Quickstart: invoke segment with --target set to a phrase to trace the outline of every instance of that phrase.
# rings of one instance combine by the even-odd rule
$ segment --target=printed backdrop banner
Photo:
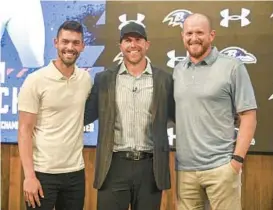
[[[257,129],[255,136],[252,141],[250,150],[260,152],[273,152],[273,135],[271,123],[273,112],[273,67],[273,38],[273,2],[214,2],[203,1],[197,2],[173,1],[175,2],[157,1],[144,2],[130,1],[119,2],[115,1],[48,1],[30,0],[26,2],[18,1],[16,8],[7,0],[3,0],[0,4],[0,22],[1,56],[0,68],[1,82],[1,102],[0,106],[1,116],[1,142],[16,142],[18,124],[17,95],[26,76],[56,57],[56,51],[53,45],[53,39],[56,35],[56,31],[62,22],[66,20],[77,20],[83,23],[86,48],[76,64],[84,70],[89,71],[92,78],[97,73],[110,66],[116,65],[122,61],[122,56],[119,51],[119,26],[129,20],[137,20],[145,25],[151,45],[147,57],[154,65],[171,72],[176,64],[187,56],[180,35],[185,18],[190,14],[198,12],[208,15],[212,21],[212,26],[216,31],[216,38],[214,43],[221,53],[240,59],[246,65],[253,84],[258,104]],[[84,139],[85,145],[96,146],[98,126],[96,122],[84,127]],[[168,129],[169,140],[171,147],[175,148],[175,128],[171,124]],[[233,132],[238,133],[238,126]]]
[[[81,55],[77,63],[84,70],[88,70],[93,78],[95,73],[104,70],[103,66],[94,65],[96,61],[104,50],[104,44],[96,42],[97,37],[96,32],[105,25],[105,2],[101,1],[96,2],[84,1],[39,1],[35,0],[23,1],[17,1],[19,5],[17,6],[9,4],[10,0],[3,0],[0,6],[0,19],[2,40],[1,41],[1,135],[1,142],[17,142],[17,137],[18,121],[17,96],[20,88],[27,75],[42,66],[47,65],[50,60],[56,58],[56,51],[53,44],[53,40],[60,25],[66,20],[76,20],[80,22],[84,25],[84,39],[86,46],[85,50]],[[89,125],[84,128],[85,136],[84,141],[86,145],[96,145],[97,137],[97,122]]]

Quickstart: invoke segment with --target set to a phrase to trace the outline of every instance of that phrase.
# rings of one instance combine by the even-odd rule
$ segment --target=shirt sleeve
[[[238,63],[233,70],[231,77],[231,83],[232,95],[233,103],[237,113],[253,109],[257,109],[257,106],[254,92],[252,84],[249,75],[245,66],[243,63]]]
[[[25,80],[20,90],[18,98],[18,110],[21,111],[37,114],[39,110],[40,100],[40,99],[37,86],[38,82],[37,80],[38,78],[33,75],[29,75]]]

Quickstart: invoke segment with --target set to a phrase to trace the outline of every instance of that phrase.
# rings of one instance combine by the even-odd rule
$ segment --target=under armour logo
[[[243,8],[241,10],[241,15],[231,15],[230,17],[229,13],[229,9],[222,10],[220,13],[223,18],[223,20],[221,20],[220,25],[224,27],[228,27],[229,26],[229,22],[230,20],[234,21],[237,20],[241,20],[241,27],[243,27],[249,25],[251,23],[247,17],[250,13],[250,10]]]
[[[268,100],[273,100],[273,93],[269,98]]]
[[[171,68],[174,68],[177,63],[186,59],[186,56],[176,56],[175,51],[176,50],[172,50],[168,52],[167,55],[169,59],[168,63],[167,61],[167,66]],[[188,56],[188,51],[187,54]]]
[[[174,133],[174,128],[168,128],[167,131],[169,143],[169,145],[174,146],[174,140],[176,139],[176,135]]]
[[[145,19],[145,15],[138,13],[137,14],[137,20],[127,20],[127,14],[120,15],[119,18],[119,19],[121,23],[118,28],[120,31],[121,29],[122,28],[130,22],[132,22],[132,21],[137,23],[141,25],[145,28],[145,25],[141,22]]]
[[[113,62],[117,62],[118,60],[118,65],[122,63],[123,61],[123,53],[121,52],[119,53],[114,57]],[[147,61],[151,63],[150,57],[149,59],[147,56],[146,56]]]

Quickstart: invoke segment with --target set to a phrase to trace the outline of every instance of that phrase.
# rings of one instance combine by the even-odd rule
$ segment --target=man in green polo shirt
[[[219,53],[216,47],[212,46],[212,42],[215,37],[215,32],[211,27],[211,23],[208,17],[201,14],[192,14],[185,20],[182,34],[184,45],[189,54],[189,56],[175,67],[173,75],[174,81],[174,94],[176,105],[176,158],[178,210],[190,209],[203,210],[205,206],[205,202],[208,198],[213,209],[220,210],[220,209],[237,210],[241,210],[241,168],[255,131],[256,125],[256,110],[257,106],[253,89],[248,73],[243,63],[234,58],[223,55]],[[240,118],[240,130],[236,140],[234,130],[234,120],[237,113]]]

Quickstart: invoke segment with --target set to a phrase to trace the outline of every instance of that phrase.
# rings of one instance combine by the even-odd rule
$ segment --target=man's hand
[[[239,174],[242,168],[242,163],[239,162],[233,159],[232,159],[230,163],[231,163],[231,165],[233,168],[237,173],[238,174]]]
[[[39,180],[35,177],[30,177],[32,178],[25,178],[23,185],[24,194],[25,200],[28,204],[29,207],[32,206],[32,208],[35,208],[37,203],[38,206],[42,206],[41,205],[40,201],[39,196],[43,198],[44,198],[44,196],[43,192],[42,187]]]

